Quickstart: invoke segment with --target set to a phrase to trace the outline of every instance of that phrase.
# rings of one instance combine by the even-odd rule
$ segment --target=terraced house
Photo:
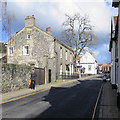
[[[14,35],[11,39],[7,41],[7,61],[8,63],[17,64],[22,64],[37,67],[35,68],[40,68],[44,69],[45,73],[45,83],[53,81],[57,79],[58,79],[61,74],[70,74],[70,75],[74,72],[73,61],[73,49],[70,47],[69,47],[58,40],[51,34],[51,28],[46,28],[46,31],[44,31],[39,28],[35,25],[35,19],[34,15],[30,16],[27,16],[25,19],[25,27],[23,28]]]

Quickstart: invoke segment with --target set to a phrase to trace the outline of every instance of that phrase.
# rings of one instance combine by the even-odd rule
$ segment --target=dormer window
[[[27,39],[30,39],[30,34],[27,34]]]

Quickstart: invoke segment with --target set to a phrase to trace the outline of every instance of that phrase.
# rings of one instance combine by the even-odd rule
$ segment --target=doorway
[[[51,81],[51,69],[49,69],[49,84]]]

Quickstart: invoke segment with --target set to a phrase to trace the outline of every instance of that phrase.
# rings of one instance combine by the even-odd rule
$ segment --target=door
[[[35,68],[35,71],[37,75],[36,79],[36,83],[35,81],[36,85],[46,84],[45,83],[45,70],[41,68]]]
[[[51,69],[49,69],[49,84],[51,81]]]

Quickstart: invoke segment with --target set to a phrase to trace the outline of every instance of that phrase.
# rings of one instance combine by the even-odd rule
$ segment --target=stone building
[[[70,47],[69,47],[58,40],[51,34],[51,28],[46,28],[46,31],[44,31],[39,28],[35,25],[35,19],[34,15],[30,16],[27,16],[25,19],[25,27],[23,28],[14,35],[11,39],[7,41],[7,62],[10,63],[19,64],[23,64],[33,66],[39,68],[44,68],[45,70],[45,83],[53,81],[57,79],[58,79],[59,75],[64,73],[66,74],[70,73],[71,75],[74,71],[73,66],[73,49]]]
[[[100,73],[110,73],[111,69],[111,63],[105,64],[107,63],[102,63],[104,64],[98,64],[97,69],[99,74]]]

